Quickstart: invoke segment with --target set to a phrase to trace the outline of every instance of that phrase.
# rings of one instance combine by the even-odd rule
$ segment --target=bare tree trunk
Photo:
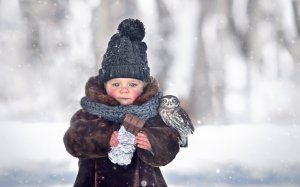
[[[292,2],[293,12],[295,23],[295,25],[297,30],[297,34],[299,37],[300,31],[300,24],[299,15],[300,17],[299,13],[299,10],[298,5],[299,7],[299,2],[297,0],[293,0]]]
[[[292,3],[293,8],[294,22],[296,26],[297,33],[297,37],[292,45],[289,45],[288,49],[290,53],[291,53],[294,60],[294,65],[292,79],[295,83],[296,85],[300,86],[300,68],[299,64],[300,60],[300,16],[300,10],[299,12],[300,5],[299,0],[293,0]],[[288,43],[287,41],[286,43]]]
[[[23,16],[26,21],[26,29],[27,47],[26,46],[27,52],[27,62],[36,62],[40,54],[42,54],[42,50],[40,44],[40,36],[38,19],[40,15],[35,15],[35,14],[32,10],[37,9],[34,6],[35,3],[31,1],[20,1],[20,7]]]
[[[259,14],[257,11],[257,7],[258,1],[256,0],[250,0],[252,1],[248,1],[248,10],[249,24],[249,28],[245,34],[245,38],[243,43],[243,47],[245,54],[246,59],[248,59],[246,63],[246,84],[245,93],[244,91],[246,98],[246,104],[245,121],[250,122],[252,121],[252,117],[251,102],[250,104],[251,98],[252,83],[253,75],[252,77],[253,70],[258,62],[259,60],[258,56],[258,51],[260,51],[260,49],[255,45],[256,43],[256,34],[255,29],[257,25],[258,21]]]
[[[156,77],[160,84],[161,89],[164,90],[166,89],[167,82],[165,81],[166,73],[171,65],[174,59],[173,55],[172,54],[169,49],[170,49],[169,43],[170,39],[171,38],[174,31],[174,23],[168,8],[163,0],[156,0],[156,2],[158,13],[159,20],[158,24],[159,34],[161,41],[157,47],[156,54],[157,52],[159,62],[156,64],[158,70],[159,70]]]
[[[198,39],[196,51],[195,53],[197,57],[195,59],[195,65],[193,75],[193,85],[190,96],[191,106],[191,111],[188,112],[191,114],[192,119],[196,119],[202,123],[202,124],[211,122],[213,117],[212,100],[212,94],[210,84],[209,74],[210,70],[208,62],[205,55],[204,44],[202,37],[203,22],[205,18],[213,8],[210,6],[211,1],[201,1],[204,3],[201,5],[202,9],[201,10],[202,14],[200,14],[199,20],[197,28],[198,28]]]
[[[251,117],[251,105],[250,100],[251,100],[250,96],[251,90],[251,80],[252,78],[251,73],[253,65],[251,49],[252,51],[252,46],[251,41],[256,37],[252,35],[256,33],[254,31],[255,25],[254,21],[258,19],[253,19],[253,17],[257,14],[254,12],[256,9],[256,4],[255,0],[249,3],[253,3],[251,5],[247,6],[250,25],[246,32],[239,30],[235,23],[234,18],[238,15],[233,15],[232,6],[228,7],[230,8],[228,16],[228,26],[229,31],[231,34],[231,36],[235,38],[235,43],[238,47],[237,48],[240,52],[241,56],[246,60],[246,85],[242,93],[242,95],[246,95],[245,106],[245,113],[244,111],[242,122],[249,122],[249,121]],[[234,3],[231,0],[230,4]]]
[[[226,42],[224,39],[228,37],[230,35],[230,31],[227,23],[222,26],[224,27],[220,27],[217,32],[219,44],[220,48],[220,52],[219,57],[215,62],[211,62],[213,63],[211,70],[211,73],[213,73],[214,80],[211,82],[212,94],[212,104],[214,116],[214,121],[220,123],[227,123],[227,115],[224,101],[226,89],[225,80],[225,66],[224,59],[226,52],[226,48],[224,47],[224,43],[226,46]],[[228,20],[230,16],[230,12],[232,4],[232,0],[216,0],[216,10],[215,14],[221,15],[225,18],[226,18],[225,22],[228,22]]]

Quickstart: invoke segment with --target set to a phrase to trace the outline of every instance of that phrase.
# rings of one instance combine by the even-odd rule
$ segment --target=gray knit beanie
[[[125,19],[119,24],[118,29],[118,33],[114,34],[109,41],[107,50],[104,55],[102,63],[102,67],[99,71],[99,83],[102,84],[111,79],[116,78],[131,78],[138,79],[144,81],[148,81],[150,78],[150,70],[148,66],[147,55],[146,53],[147,47],[146,43],[142,41],[145,35],[145,29],[143,24],[141,21],[132,19]]]

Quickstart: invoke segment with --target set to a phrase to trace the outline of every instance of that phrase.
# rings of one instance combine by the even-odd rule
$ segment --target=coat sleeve
[[[80,110],[74,114],[71,120],[71,124],[69,128],[64,135],[63,139],[66,149],[69,153],[75,157],[82,158],[97,158],[101,157],[106,156],[110,148],[109,143],[110,138],[113,132],[118,129],[118,125],[110,123],[98,117],[87,113],[82,110]]]
[[[179,136],[178,132],[174,129],[167,126],[162,120],[160,116],[156,116],[156,117],[150,119],[146,121],[144,128],[142,130],[147,136],[151,145],[152,149],[151,153],[150,151],[138,148],[137,151],[139,158],[146,163],[152,166],[156,167],[163,166],[171,162],[176,156],[179,151],[179,146],[178,139],[179,141]]]

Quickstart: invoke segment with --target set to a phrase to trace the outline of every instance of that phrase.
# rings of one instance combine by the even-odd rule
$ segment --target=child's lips
[[[118,98],[117,100],[123,105],[128,105],[133,103],[131,102],[133,102],[131,98]]]
[[[124,100],[130,100],[130,98],[119,98],[117,99]]]

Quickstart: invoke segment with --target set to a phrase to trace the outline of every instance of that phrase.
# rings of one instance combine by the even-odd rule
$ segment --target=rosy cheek
[[[114,98],[116,98],[117,94],[117,90],[111,90],[107,92],[108,95]]]
[[[135,100],[139,95],[140,97],[141,92],[137,91],[132,91],[132,99]]]

